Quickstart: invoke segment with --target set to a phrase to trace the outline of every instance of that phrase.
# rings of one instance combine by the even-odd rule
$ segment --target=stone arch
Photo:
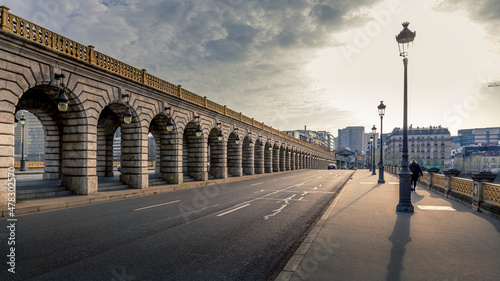
[[[62,144],[63,128],[61,112],[57,108],[56,104],[51,100],[49,96],[44,93],[44,90],[34,88],[28,91],[21,96],[16,106],[16,112],[23,110],[28,111],[37,117],[41,124],[45,135],[44,139],[45,143],[44,156],[44,171],[43,180],[57,180],[61,179],[62,171]]]
[[[156,161],[155,170],[155,174],[170,183],[179,183],[179,175],[180,163],[179,158],[180,154],[179,149],[179,134],[174,119],[172,118],[173,127],[170,132],[166,125],[171,117],[172,116],[168,116],[164,113],[156,114],[149,125],[149,132],[155,137],[155,163]]]

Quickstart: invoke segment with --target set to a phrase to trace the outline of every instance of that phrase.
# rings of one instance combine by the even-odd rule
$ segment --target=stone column
[[[120,180],[132,188],[142,189],[149,187],[149,177],[147,169],[148,133],[141,133],[142,129],[132,126],[127,126],[130,124],[123,124],[122,129],[122,144],[121,163],[122,167],[121,171]]]
[[[77,194],[86,195],[97,193],[97,188],[98,182],[96,165],[97,151],[97,126],[85,124],[84,120],[78,120],[77,124],[70,126],[63,126],[62,150],[62,168],[61,185],[66,187],[70,190]]]
[[[233,176],[236,177],[241,177],[243,173],[242,168],[242,146],[241,144],[237,144],[233,141],[228,141],[227,150],[227,161],[228,173]]]
[[[476,211],[480,211],[481,204],[483,203],[483,183],[486,182],[493,182],[495,179],[497,175],[490,172],[481,172],[477,173],[472,173],[471,176],[473,180],[473,191],[472,206]]]
[[[172,132],[161,137],[161,148],[160,146],[161,154],[160,177],[161,177],[171,184],[179,184],[183,183],[182,162],[183,137],[181,133],[176,132]]]
[[[244,144],[242,148],[242,153],[243,159],[242,157],[243,173],[246,175],[253,175],[255,170],[254,169],[254,146],[251,146],[247,144]]]
[[[254,147],[255,156],[254,160],[255,174],[263,174],[264,172],[264,146],[259,143],[256,142],[256,144]]]
[[[273,170],[273,149],[269,150],[269,146],[265,144],[264,149],[264,163],[265,173],[271,173]]]
[[[280,168],[280,151],[279,147],[273,147],[272,153],[273,159],[272,158],[273,167],[272,171],[275,172],[279,172]]]
[[[9,197],[9,194],[16,194],[16,185],[9,181],[9,179],[15,178],[14,163],[14,117],[13,112],[15,108],[14,105],[5,101],[0,101],[0,186],[1,184],[0,193],[0,205],[8,205],[8,203],[15,203],[15,197]],[[0,90],[0,95],[6,97],[12,94],[5,90]],[[13,198],[10,202],[8,198]]]
[[[216,140],[210,146],[211,150],[210,151],[211,155],[210,160],[211,161],[210,166],[210,172],[214,177],[219,179],[223,179],[227,178],[227,156],[226,145],[224,141],[220,141]]]
[[[279,158],[280,156],[279,163],[279,171],[285,171],[286,169],[286,150],[282,148],[280,148],[279,151]]]
[[[428,174],[428,187],[426,188],[431,188],[433,184],[433,174],[440,172],[438,168],[429,168],[428,170],[427,168]]]
[[[460,171],[455,169],[450,169],[443,171],[444,176],[445,174],[445,194],[447,198],[448,196],[451,191],[451,178],[454,177],[458,176],[460,173]]]
[[[188,136],[188,172],[191,177],[198,181],[205,181],[208,179],[207,158],[207,140],[203,134],[199,137],[198,137],[193,133]]]

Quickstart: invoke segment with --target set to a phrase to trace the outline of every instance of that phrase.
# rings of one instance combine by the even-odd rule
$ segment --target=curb
[[[206,186],[226,183],[242,181],[270,176],[312,170],[310,169],[302,169],[296,170],[250,175],[205,181],[201,181],[185,183],[174,185],[154,185],[144,189],[129,189],[113,191],[106,191],[91,195],[71,195],[67,197],[39,199],[25,201],[21,203],[16,203],[14,215],[20,215],[54,210],[82,206],[93,204],[146,196],[172,192],[181,190],[190,189]],[[7,205],[2,205],[0,208],[1,217],[10,217],[11,211],[9,211]]]
[[[345,190],[345,186],[352,177],[356,171],[354,171],[344,183],[340,189],[340,191],[333,201],[312,229],[287,263],[281,272],[275,280],[276,281],[289,281],[304,258],[307,252],[321,230],[324,226],[327,220],[340,200]]]

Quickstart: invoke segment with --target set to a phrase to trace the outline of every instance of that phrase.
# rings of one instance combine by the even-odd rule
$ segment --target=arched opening
[[[260,138],[255,141],[254,154],[255,154],[254,159],[254,166],[255,174],[263,174],[264,172],[264,143]]]
[[[91,139],[88,133],[88,125],[85,112],[78,98],[71,91],[66,90],[69,106],[66,112],[60,112],[55,101],[59,94],[59,88],[45,85],[33,87],[20,95],[19,100],[10,99],[15,102],[15,107],[12,102],[8,106],[13,109],[12,113],[17,115],[25,113],[25,126],[17,129],[19,136],[23,133],[24,154],[19,150],[19,157],[24,156],[25,168],[30,168],[30,162],[44,170],[39,175],[29,179],[18,178],[16,191],[24,190],[24,192],[16,192],[20,195],[24,194],[28,197],[18,196],[20,200],[25,199],[50,197],[74,193],[81,194],[91,194],[97,192],[97,185],[95,173],[90,168],[95,161],[91,154],[86,153]],[[7,99],[11,96],[17,98],[12,92],[4,89],[1,94]],[[6,125],[14,127],[15,116],[7,121],[14,122]],[[9,100],[0,101],[3,106],[7,106]],[[15,151],[11,151],[13,157]]]
[[[163,185],[171,183],[178,183],[179,181],[178,176],[171,175],[173,174],[177,165],[176,156],[178,153],[176,152],[175,137],[174,137],[176,133],[175,126],[169,131],[167,125],[169,117],[163,114],[159,114],[154,117],[149,126],[148,145],[148,162],[153,164],[154,169],[148,167],[149,175],[149,185]]]
[[[207,157],[208,175],[209,179],[215,178],[218,179],[222,179],[227,178],[226,152],[226,147],[224,142],[224,138],[219,128],[213,128],[209,133],[207,150]]]
[[[182,161],[182,170],[184,181],[203,181],[208,179],[208,170],[207,163],[205,138],[203,133],[199,136],[196,135],[196,131],[198,127],[198,123],[192,121],[187,124],[183,134]]]
[[[251,137],[247,135],[244,139],[243,141],[242,150],[242,161],[243,171],[244,175],[252,175],[255,173],[254,166],[254,149],[255,147],[254,142],[251,138]]]
[[[98,192],[113,190],[128,188],[128,185],[121,183],[119,174],[125,170],[121,161],[122,157],[124,138],[123,133],[120,127],[121,123],[119,111],[124,112],[126,106],[115,104],[106,107],[102,110],[97,123],[97,153],[96,170],[98,178]]]
[[[236,132],[232,132],[228,137],[227,148],[227,157],[228,177],[238,177],[242,176],[242,143],[239,139],[239,137]]]

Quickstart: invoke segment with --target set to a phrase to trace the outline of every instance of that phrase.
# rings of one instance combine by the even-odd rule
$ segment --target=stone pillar
[[[280,149],[277,147],[273,147],[272,153],[273,159],[272,158],[273,167],[272,171],[275,172],[279,172],[280,168]]]
[[[164,179],[171,184],[179,184],[183,183],[182,163],[182,159],[183,139],[182,134],[177,132],[173,132],[161,136],[161,144],[160,148],[161,152],[160,177]]]
[[[289,151],[285,151],[285,171],[287,171],[291,170],[291,152]]]
[[[207,140],[203,134],[199,137],[198,137],[193,133],[188,136],[188,172],[191,177],[198,181],[205,181],[208,179],[207,158]]]
[[[486,182],[493,182],[495,179],[497,175],[490,172],[481,172],[477,173],[472,173],[471,176],[473,180],[473,189],[472,206],[476,211],[480,211],[481,204],[483,203],[483,183]]]
[[[9,197],[9,194],[16,194],[16,185],[9,181],[9,179],[15,178],[14,163],[14,117],[13,112],[15,108],[11,103],[0,101],[0,186],[1,184],[0,193],[0,205],[8,205],[8,203],[15,203],[15,197]],[[7,91],[3,90],[0,90],[0,95],[7,96]],[[10,202],[8,198],[13,198]]]
[[[248,143],[244,143],[243,147],[242,148],[242,153],[243,159],[242,157],[243,173],[246,175],[253,175],[255,170],[254,169],[254,146],[250,146]]]
[[[455,169],[450,169],[443,171],[444,176],[445,174],[445,194],[447,198],[448,196],[451,191],[451,178],[454,177],[458,176],[460,173],[460,171]]]
[[[86,195],[97,193],[98,182],[96,165],[97,153],[97,126],[85,124],[83,120],[78,120],[75,125],[67,126],[63,126],[62,151],[62,168],[61,185],[66,187],[70,190],[77,194]]]
[[[296,157],[295,152],[292,152],[290,155],[290,170],[295,170],[296,168]]]
[[[227,156],[226,145],[224,141],[220,141],[216,140],[216,141],[210,143],[210,172],[214,177],[219,179],[223,179],[227,178]]]
[[[427,168],[428,174],[428,184],[427,188],[431,188],[433,184],[433,174],[440,172],[438,168],[429,168],[428,170]]]
[[[264,149],[264,161],[265,173],[271,173],[273,170],[273,149],[269,150],[269,146],[265,144]]]
[[[255,156],[254,161],[255,174],[263,174],[264,172],[264,146],[259,143],[256,142],[256,144],[254,147]]]
[[[141,133],[141,131],[148,131],[147,129],[143,130],[132,125],[133,123],[129,124],[123,124],[122,129],[122,144],[121,163],[122,167],[121,172],[120,179],[123,183],[127,184],[132,188],[142,189],[149,187],[149,177],[147,167],[148,133]]]
[[[279,158],[280,156],[279,163],[279,171],[285,171],[286,169],[286,150],[282,148],[280,148],[279,151]]]
[[[243,173],[242,168],[242,146],[241,144],[237,144],[233,141],[228,141],[227,148],[227,161],[228,173],[233,176],[236,177],[241,177]]]

